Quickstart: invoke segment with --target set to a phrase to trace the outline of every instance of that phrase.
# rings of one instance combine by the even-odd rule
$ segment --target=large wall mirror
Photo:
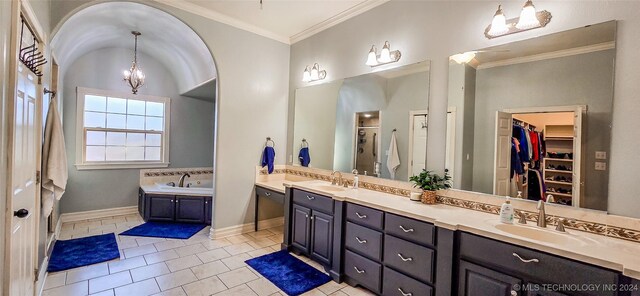
[[[343,172],[352,172],[355,168],[359,174],[397,180],[408,181],[409,176],[425,168],[427,143],[427,118],[430,62],[425,61],[418,63],[297,89],[295,95],[295,106],[293,152],[293,164]]]
[[[610,145],[614,83],[614,69],[616,50],[616,21],[612,21],[451,56],[449,71],[449,106],[457,111],[455,139],[451,152],[454,156],[453,184],[456,189],[535,200],[544,200],[565,205],[606,211],[609,179],[608,164]]]

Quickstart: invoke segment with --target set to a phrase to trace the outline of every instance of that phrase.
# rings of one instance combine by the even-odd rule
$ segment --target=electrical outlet
[[[604,151],[596,151],[595,154],[595,158],[599,160],[605,160],[607,159],[606,152]]]
[[[595,162],[595,170],[601,171],[605,171],[606,169],[606,165],[608,165],[604,162]]]

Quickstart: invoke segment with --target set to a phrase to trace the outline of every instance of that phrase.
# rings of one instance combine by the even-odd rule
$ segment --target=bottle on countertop
[[[506,197],[505,201],[502,205],[500,211],[500,222],[502,223],[509,224],[513,224],[514,214],[514,210],[512,205],[511,204],[510,197]]]

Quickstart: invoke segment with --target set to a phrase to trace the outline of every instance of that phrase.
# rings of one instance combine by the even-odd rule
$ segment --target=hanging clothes
[[[511,163],[510,178],[513,179],[515,175],[520,175],[524,174],[524,168],[519,155],[519,149],[518,147],[519,143],[517,139],[513,138],[512,137],[511,150]]]
[[[535,161],[539,161],[540,159],[539,150],[539,137],[537,132],[533,131],[529,131],[529,133],[531,141],[531,146],[533,151],[532,154],[532,160]]]
[[[524,162],[528,162],[530,161],[529,152],[529,146],[528,141],[525,130],[522,126],[518,125],[514,125],[513,127],[512,136],[518,140],[520,144],[520,153],[519,151],[521,161]]]
[[[536,201],[541,200],[546,200],[545,194],[546,192],[546,187],[540,171],[531,168],[528,172],[528,194],[527,199]]]

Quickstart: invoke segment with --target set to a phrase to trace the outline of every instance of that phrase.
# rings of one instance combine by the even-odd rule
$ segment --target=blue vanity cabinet
[[[146,193],[140,188],[138,199],[138,210],[144,221],[151,222],[169,222],[192,223],[197,223],[210,225],[212,218],[212,197],[200,196],[171,195],[159,194],[152,194]]]

